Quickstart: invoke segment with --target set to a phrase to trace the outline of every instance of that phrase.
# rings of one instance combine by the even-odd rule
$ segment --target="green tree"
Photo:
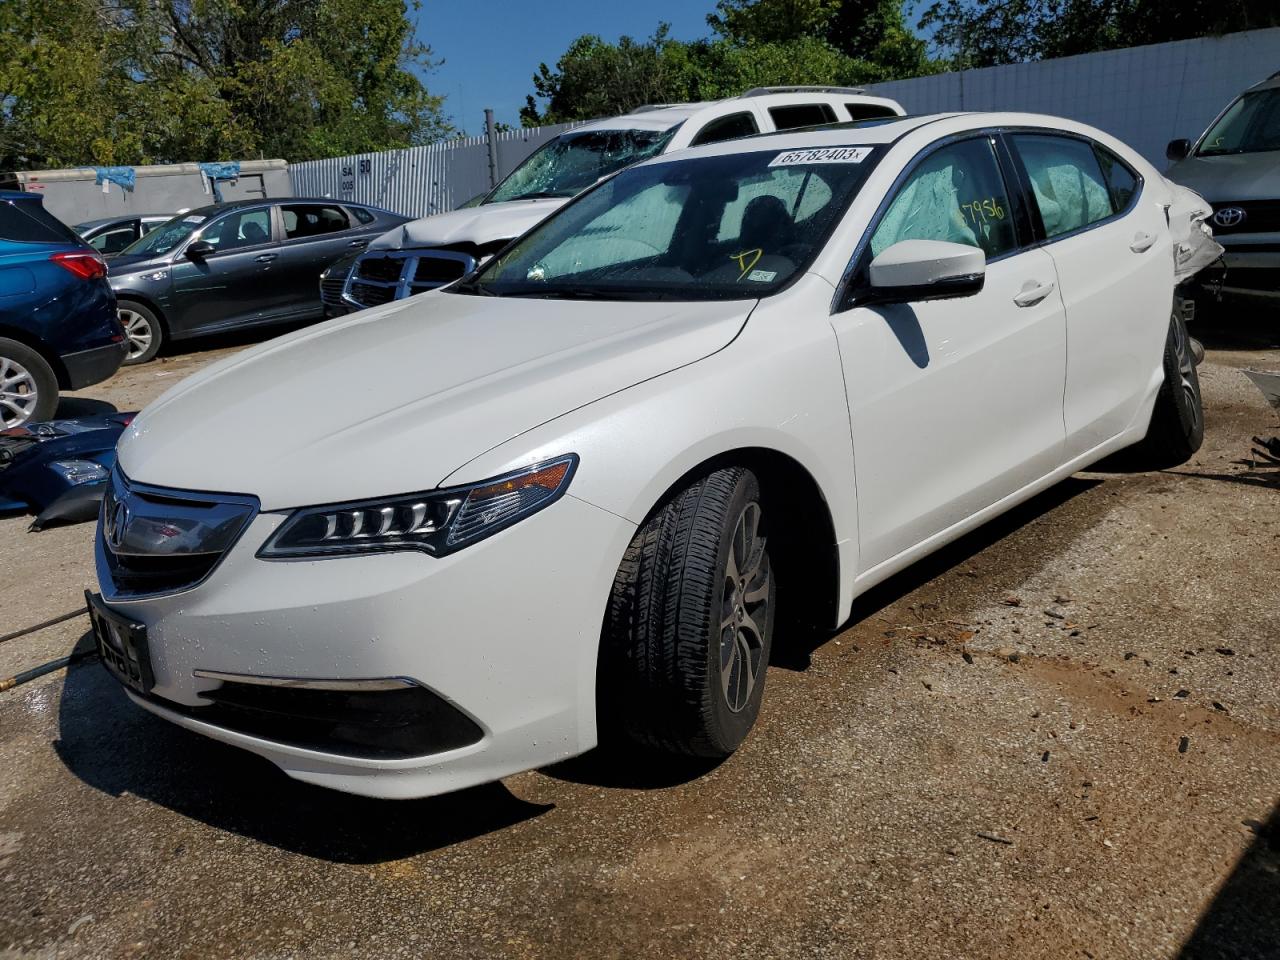
[[[1280,5],[1274,0],[1046,0],[936,0],[922,12],[919,26],[933,31],[934,44],[958,66],[967,68],[1043,59],[1280,25]]]
[[[0,4],[0,167],[9,169],[82,164],[139,163],[279,155],[291,161],[434,141],[452,132],[439,98],[430,94],[419,77],[433,65],[430,50],[416,38],[411,15],[417,5],[405,0],[3,0]]]

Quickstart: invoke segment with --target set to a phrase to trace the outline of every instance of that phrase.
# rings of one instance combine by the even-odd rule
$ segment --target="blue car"
[[[57,407],[59,391],[79,389],[107,379],[115,373],[127,354],[126,338],[117,316],[115,297],[106,278],[106,264],[98,253],[45,209],[38,194],[0,190],[0,430],[51,418]]]

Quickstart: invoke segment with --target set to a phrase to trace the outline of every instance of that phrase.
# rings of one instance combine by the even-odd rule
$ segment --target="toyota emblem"
[[[1220,227],[1229,228],[1235,227],[1244,222],[1247,216],[1246,211],[1239,207],[1224,207],[1215,212],[1212,219],[1215,224]]]

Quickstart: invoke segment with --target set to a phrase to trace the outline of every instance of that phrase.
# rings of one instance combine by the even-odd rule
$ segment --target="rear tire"
[[[39,353],[22,343],[6,338],[0,338],[0,429],[6,429],[49,419],[56,412],[59,396],[57,377],[50,365]]]
[[[745,739],[759,714],[772,638],[776,591],[768,551],[766,522],[758,480],[749,470],[731,466],[698,479],[666,501],[633,537],[615,579],[602,638],[599,699],[602,729],[667,752],[711,758],[728,757]]]
[[[1135,456],[1147,469],[1159,469],[1179,465],[1190,459],[1202,445],[1204,430],[1202,402],[1194,348],[1180,312],[1176,310],[1171,318],[1163,359],[1164,380],[1157,397],[1146,437],[1133,448]]]
[[[118,303],[118,315],[125,332],[128,349],[123,365],[135,365],[150,361],[157,355],[162,345],[164,336],[163,327],[159,319],[151,309],[138,302],[121,299]]]

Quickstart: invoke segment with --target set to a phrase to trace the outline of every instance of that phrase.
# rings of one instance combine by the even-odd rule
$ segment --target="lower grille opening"
[[[187,707],[152,697],[158,704],[203,722],[280,743],[344,756],[385,759],[419,757],[472,745],[482,739],[483,731],[476,723],[437,694],[416,684],[388,690],[330,690],[271,686],[225,681],[220,688],[200,694],[214,702],[211,706]]]

